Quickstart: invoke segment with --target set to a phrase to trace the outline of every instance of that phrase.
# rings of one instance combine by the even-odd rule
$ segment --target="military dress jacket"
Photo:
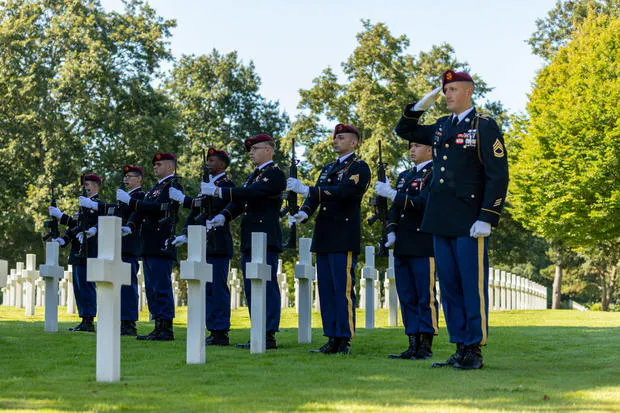
[[[98,236],[96,235],[87,239],[86,244],[86,248],[87,256],[80,256],[81,244],[77,238],[77,234],[81,233],[80,224],[80,214],[85,214],[85,226],[84,231],[92,227],[97,227],[98,221],[99,213],[88,208],[81,207],[77,213],[71,216],[64,213],[58,222],[68,227],[62,237],[65,242],[65,246],[70,243],[71,245],[68,261],[68,265],[73,265],[86,266],[87,258],[94,258],[98,256]],[[96,194],[89,198],[95,202],[99,202],[99,196]]]
[[[432,162],[427,164],[419,171],[414,167],[400,173],[396,182],[396,188],[397,192],[389,211],[389,221],[387,231],[396,233],[396,241],[394,247],[394,255],[399,256],[434,257],[432,234],[421,230],[421,226],[433,172]]]
[[[283,171],[272,162],[260,170],[256,169],[246,180],[245,184],[241,187],[232,187],[219,189],[222,199],[229,204],[220,212],[228,222],[242,214],[241,227],[241,239],[240,252],[250,255],[251,249],[252,232],[263,232],[267,234],[267,251],[278,252],[283,252],[282,237],[282,231],[280,225],[280,211],[282,204],[282,192],[286,187],[286,180]]]
[[[311,250],[316,253],[352,252],[356,254],[360,254],[361,232],[361,204],[362,198],[368,187],[371,176],[370,169],[366,163],[353,154],[340,163],[338,161],[325,165],[322,169],[315,186],[310,187],[308,196],[300,209],[310,217],[318,210],[313,235]]]
[[[410,141],[417,133],[427,133],[432,127],[433,137],[433,157],[434,171],[422,226],[422,230],[438,235],[450,237],[469,236],[470,228],[476,220],[487,222],[493,226],[497,225],[504,205],[508,183],[508,162],[502,134],[496,122],[491,118],[472,110],[457,126],[452,126],[452,116],[441,117],[434,125],[419,125],[417,116],[411,116],[407,109],[394,130],[398,135]]]
[[[99,215],[114,216],[119,216],[122,220],[122,225],[127,226],[132,216],[136,212],[131,209],[129,205],[120,202],[117,204],[107,204],[100,201],[98,204],[98,211]],[[142,249],[141,240],[139,234],[139,228],[136,228],[135,232],[132,228],[132,233],[122,237],[122,253],[123,257],[141,257]],[[140,186],[134,189],[130,194],[130,197],[140,200],[144,199],[145,193]]]
[[[171,186],[183,191],[182,186],[175,177],[170,176],[150,189],[141,200],[133,197],[130,198],[129,207],[133,214],[129,217],[128,225],[132,230],[132,232],[138,231],[142,244],[142,257],[155,256],[175,260],[177,259],[177,248],[165,248],[165,242],[174,233],[178,219],[178,215],[179,203],[170,199],[169,194],[169,189]],[[165,219],[169,207],[170,209],[170,215],[169,219]]]
[[[218,197],[213,197],[201,196],[194,198],[185,195],[183,206],[192,210],[186,220],[182,233],[187,235],[187,229],[188,225],[206,225],[206,221],[221,213],[228,203],[228,202]],[[233,243],[230,228],[230,224],[228,221],[222,226],[213,228],[207,232],[207,256],[215,255],[233,257]],[[216,186],[222,188],[230,188],[235,186],[234,182],[224,173],[213,182]],[[208,202],[211,203],[210,209],[211,213],[209,214]]]

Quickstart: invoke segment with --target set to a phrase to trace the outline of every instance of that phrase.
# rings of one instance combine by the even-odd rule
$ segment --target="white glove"
[[[213,183],[209,181],[210,182],[201,182],[201,190],[200,194],[203,195],[213,196],[216,190],[217,186]]]
[[[129,235],[133,234],[132,233],[131,227],[127,226],[121,226],[121,233],[122,237]]]
[[[303,184],[299,179],[295,178],[288,178],[287,181],[287,190],[290,190],[299,194],[305,197],[307,197],[309,192],[309,187]]]
[[[84,240],[84,232],[79,232],[76,236],[76,239],[80,242],[78,243],[83,244]]]
[[[59,243],[60,246],[64,246],[65,244],[65,240],[63,238],[59,237],[60,238],[54,238],[53,237],[52,242],[56,242]]]
[[[182,191],[179,190],[173,187],[169,188],[169,198],[180,203],[184,203],[185,196]]]
[[[470,230],[470,236],[475,238],[488,237],[491,233],[491,224],[488,223],[483,221],[479,220],[475,221]]]
[[[442,91],[442,87],[440,86],[428,93],[413,106],[412,111],[425,111],[431,107],[435,102]]]
[[[391,188],[388,177],[387,179],[386,177],[386,182],[377,181],[375,185],[375,191],[379,196],[387,198],[393,201],[397,193],[397,191],[396,190]]]
[[[308,215],[304,211],[300,211],[294,215],[289,215],[288,218],[288,226],[291,227],[293,223],[294,224],[299,224],[303,222],[304,220],[308,219]]]
[[[226,221],[224,216],[220,214],[218,214],[212,219],[207,221],[207,228],[210,229],[213,227],[217,227],[222,226],[224,225]]]
[[[63,214],[61,210],[60,209],[56,207],[50,206],[49,209],[49,215],[58,219],[60,219],[61,218]]]
[[[385,243],[385,247],[388,248],[392,247],[395,243],[396,239],[396,234],[393,232],[391,232],[387,234],[387,242]]]
[[[98,202],[94,201],[87,197],[81,196],[79,198],[79,207],[83,207],[96,211],[98,210]]]
[[[188,240],[186,235],[182,235],[175,237],[176,238],[172,241],[172,245],[176,247],[178,247],[186,243],[187,243]]]
[[[130,195],[125,191],[121,189],[117,189],[116,195],[116,199],[121,202],[127,204],[129,204],[130,200]]]
[[[92,227],[85,231],[87,238],[91,238],[93,236],[97,234],[97,227]]]

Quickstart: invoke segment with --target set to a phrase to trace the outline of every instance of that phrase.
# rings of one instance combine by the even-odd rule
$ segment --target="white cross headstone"
[[[76,303],[74,291],[73,286],[73,276],[72,265],[68,265],[68,270],[64,272],[64,277],[67,281],[67,314],[76,314]]]
[[[294,302],[295,308],[295,310],[298,315],[299,311],[299,280],[296,278],[294,278],[294,298],[295,304]]]
[[[377,310],[381,308],[380,286],[380,280],[377,278],[374,282],[374,296],[375,310]]]
[[[281,258],[278,261],[278,267],[277,278],[280,291],[281,299],[281,309],[288,308],[289,304],[289,300],[288,291],[289,293],[287,275],[283,271],[283,264]]]
[[[58,332],[58,282],[64,275],[63,267],[58,265],[59,251],[59,244],[56,242],[46,242],[46,259],[45,264],[40,266],[39,272],[45,283],[45,317],[44,332]]]
[[[7,286],[9,290],[8,293],[8,304],[10,307],[14,307],[16,302],[16,279],[15,277],[16,271],[15,269],[11,269],[9,275],[7,279]]]
[[[24,262],[17,262],[16,266],[15,279],[15,304],[14,304],[16,308],[24,308],[23,301],[23,282],[22,273],[24,269]]]
[[[68,282],[64,277],[60,280],[59,285],[59,292],[60,300],[59,305],[63,307],[67,305],[67,286]]]
[[[320,308],[320,297],[318,285],[318,280],[316,279],[313,281],[314,297],[314,311],[320,313],[321,309]],[[317,279],[316,272],[316,266],[315,268],[315,279],[316,277]]]
[[[188,259],[181,262],[180,271],[182,279],[187,281],[188,306],[187,313],[187,337],[186,360],[187,364],[205,364],[205,341],[206,305],[205,288],[207,282],[213,282],[212,264],[206,263],[206,252],[207,246],[206,227],[198,225],[189,225],[188,230]]]
[[[8,271],[8,261],[4,260],[0,260],[0,288],[2,292],[2,305],[7,306],[9,302],[9,297],[8,276],[9,276]]]
[[[36,285],[36,307],[40,307],[44,306],[45,282],[43,279],[39,278],[38,277],[35,283]]]
[[[393,327],[398,326],[398,297],[396,289],[395,278],[394,250],[389,248],[388,266],[386,273],[385,287],[388,312],[388,326]]]
[[[139,261],[139,269],[137,275],[138,297],[138,311],[141,312],[146,303],[145,302],[145,296],[142,291],[143,290],[141,286],[142,286],[144,277],[143,274],[143,265],[142,261]]]
[[[98,307],[96,373],[97,381],[112,382],[120,380],[120,294],[121,286],[130,284],[131,265],[122,261],[121,248],[121,218],[114,216],[101,216],[98,221],[98,258],[87,258],[87,280],[96,283]]]
[[[508,284],[507,279],[505,271],[500,271],[500,275],[501,301],[501,308],[502,310],[506,310],[508,309],[507,302],[508,292],[508,288],[507,290]]]
[[[231,309],[238,309],[241,305],[240,300],[241,302],[241,284],[240,280],[238,276],[238,270],[234,267],[230,272],[230,281],[229,281],[231,296]]]
[[[176,307],[180,306],[180,291],[178,279],[178,276],[176,272],[172,272],[171,275],[171,281],[173,292],[173,298],[174,306]]]
[[[372,246],[365,246],[365,265],[362,269],[362,276],[365,280],[365,305],[366,313],[365,322],[366,320],[365,329],[374,329],[374,311],[375,307],[374,302],[375,295],[373,289],[374,281],[378,279],[378,272],[375,267],[375,248]]]
[[[299,305],[298,314],[298,343],[311,343],[312,339],[312,282],[315,278],[315,268],[312,264],[312,254],[310,250],[312,240],[309,238],[299,238],[299,261],[295,266],[295,277],[298,282],[297,292]]]
[[[252,238],[251,261],[246,264],[246,278],[251,280],[251,320],[250,353],[257,354],[265,353],[266,349],[266,282],[271,279],[271,266],[266,263],[266,255],[267,237],[266,233],[252,232]]]
[[[25,295],[25,316],[35,316],[35,281],[37,277],[36,264],[36,254],[27,254],[26,259],[26,269],[22,270],[22,278],[24,283]]]

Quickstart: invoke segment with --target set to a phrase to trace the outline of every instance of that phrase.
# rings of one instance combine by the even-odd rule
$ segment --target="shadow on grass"
[[[297,329],[285,328],[277,335],[281,348],[262,355],[250,355],[248,351],[231,347],[207,348],[206,365],[185,365],[185,328],[175,327],[176,341],[162,343],[140,342],[128,337],[122,337],[122,378],[120,383],[96,383],[95,378],[95,334],[66,332],[73,323],[60,323],[60,333],[43,333],[43,323],[1,320],[0,325],[0,409],[17,410],[72,411],[338,411],[559,411],[613,411],[619,403],[619,327],[579,327],[501,326],[491,328],[490,345],[484,350],[485,364],[484,370],[468,372],[430,368],[431,362],[446,359],[455,349],[448,341],[445,328],[435,340],[433,359],[428,361],[388,360],[386,354],[403,351],[408,342],[401,328],[358,329],[350,356],[311,354],[307,350],[321,346],[325,340],[320,329],[313,329],[313,344],[297,345]],[[231,330],[231,342],[236,343],[248,342],[249,328]],[[148,332],[153,326],[140,322],[140,332]]]

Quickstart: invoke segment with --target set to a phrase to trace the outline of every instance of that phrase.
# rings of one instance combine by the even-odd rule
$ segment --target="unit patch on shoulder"
[[[360,183],[359,182],[359,174],[354,174],[356,175],[352,175],[349,179],[353,181],[356,184]]]
[[[499,139],[497,138],[493,145],[493,152],[495,157],[500,158],[504,157],[505,154],[503,146]]]

